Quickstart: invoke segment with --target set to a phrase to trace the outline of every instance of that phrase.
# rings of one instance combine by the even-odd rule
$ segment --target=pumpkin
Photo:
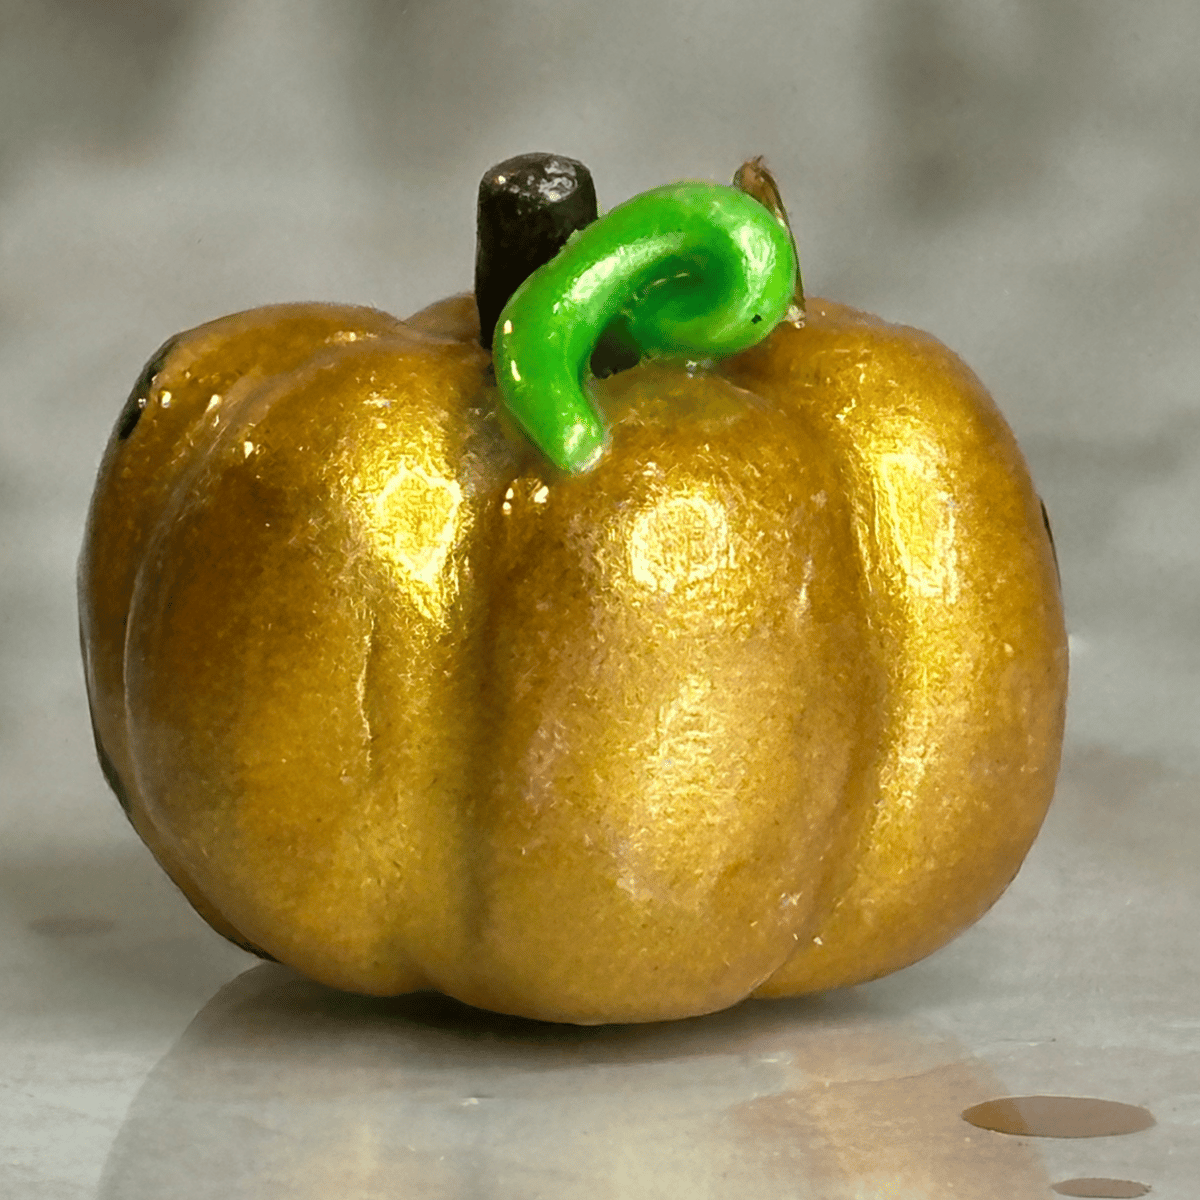
[[[170,340],[143,371],[101,463],[80,568],[82,634],[93,721],[101,760],[137,831],[200,914],[223,935],[334,987],[381,995],[433,988],[487,1009],[564,1022],[650,1021],[709,1012],[752,996],[792,995],[868,981],[924,957],[983,915],[1015,875],[1052,799],[1063,733],[1067,656],[1056,564],[1043,511],[1011,431],[972,371],[931,336],[819,298],[760,332],[751,348],[707,360],[666,354],[585,382],[584,396],[604,432],[604,451],[575,472],[547,460],[510,415],[472,296],[451,297],[403,321],[366,307],[288,304],[228,316]],[[627,313],[657,296],[642,280]]]

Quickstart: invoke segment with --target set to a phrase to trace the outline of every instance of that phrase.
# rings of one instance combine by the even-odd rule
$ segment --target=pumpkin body
[[[338,988],[384,995],[429,987],[493,1010],[578,1023],[657,1020],[713,1011],[751,995],[789,995],[861,982],[919,960],[981,916],[1015,875],[1051,801],[1062,739],[1067,656],[1053,549],[1013,436],[975,376],[933,338],[815,299],[803,328],[784,323],[758,348],[706,368],[651,361],[593,385],[612,432],[611,452],[586,476],[561,479],[505,427],[468,296],[400,321],[370,309],[304,304],[238,314],[178,337],[149,367],[103,459],[80,567],[83,640],[97,746],[135,827],[200,913],[220,932]]]

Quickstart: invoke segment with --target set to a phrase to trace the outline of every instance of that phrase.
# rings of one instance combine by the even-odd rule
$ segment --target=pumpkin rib
[[[890,676],[889,727],[876,768],[879,799],[856,856],[852,880],[841,879],[827,917],[759,995],[792,994],[848,985],[888,973],[929,954],[983,915],[1010,882],[1040,826],[1053,794],[1065,707],[1066,644],[1057,580],[1038,514],[1039,505],[1012,435],[975,376],[936,340],[820,300],[811,302],[808,329],[779,331],[793,346],[776,352],[774,389],[822,405],[820,418],[858,501],[859,556]],[[861,330],[870,333],[870,349],[833,360]],[[1003,628],[1034,633],[1031,646],[1007,644]],[[858,372],[857,386],[830,387],[838,372]]]

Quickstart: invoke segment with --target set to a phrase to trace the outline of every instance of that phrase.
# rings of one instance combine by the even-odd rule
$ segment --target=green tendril
[[[557,256],[530,275],[512,295],[497,321],[493,350],[496,378],[504,403],[528,436],[557,468],[572,474],[584,473],[600,460],[607,443],[606,427],[583,391],[592,353],[605,330],[644,355],[705,359],[733,355],[762,341],[786,316],[796,286],[797,263],[789,232],[761,203],[733,187],[684,181],[633,197],[581,231]]]

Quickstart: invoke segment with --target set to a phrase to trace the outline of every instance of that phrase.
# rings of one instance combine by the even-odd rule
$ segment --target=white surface
[[[1048,1196],[1052,1180],[1103,1174],[1151,1183],[1154,1198],[1192,1198],[1200,1175],[1200,816],[1197,812],[1200,552],[1199,120],[1194,55],[1200,12],[1189,0],[953,3],[939,0],[660,5],[503,0],[397,4],[262,0],[93,5],[19,1],[0,7],[0,853],[0,1195],[45,1200],[154,1197],[835,1197]],[[310,298],[366,302],[403,314],[470,283],[475,183],[489,164],[526,149],[553,149],[588,161],[605,204],[678,176],[725,178],[746,155],[767,153],[796,217],[808,288],[934,331],[967,358],[992,388],[1021,440],[1054,520],[1074,641],[1071,728],[1059,799],[1024,872],[990,916],[941,954],[886,981],[813,1002],[767,1005],[661,1029],[563,1030],[475,1016],[428,998],[381,1005],[325,994],[222,943],[193,916],[133,837],[94,764],[77,655],[72,569],[98,453],[140,364],[168,333],[258,302]],[[965,1099],[1024,1092],[1095,1095],[1149,1106],[1160,1124],[1134,1137],[1037,1143],[974,1132],[956,1117]]]

